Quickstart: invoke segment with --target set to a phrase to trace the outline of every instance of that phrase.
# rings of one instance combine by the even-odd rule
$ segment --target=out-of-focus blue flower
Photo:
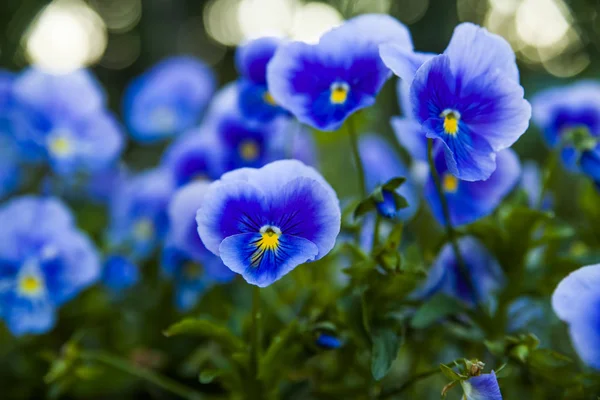
[[[317,338],[316,340],[316,344],[320,347],[327,349],[336,349],[341,348],[343,344],[341,340],[337,337],[333,335],[325,333],[320,333]]]
[[[219,178],[225,171],[225,158],[222,146],[214,132],[205,132],[205,129],[194,129],[179,138],[166,150],[161,164],[170,172],[177,187],[182,186],[194,181],[201,180],[206,180],[211,181]]]
[[[452,174],[446,165],[446,160],[442,151],[438,148],[437,154],[435,154],[435,164],[450,211],[450,221],[453,226],[458,226],[471,223],[492,213],[501,202],[504,197],[508,195],[519,181],[520,175],[520,164],[517,156],[510,148],[497,153],[497,168],[487,180],[473,182],[460,180]],[[446,224],[441,203],[432,176],[425,185],[425,196],[435,217],[440,224]]]
[[[87,236],[77,229],[70,212],[62,203],[55,199],[26,196],[15,199],[0,207],[0,315],[14,335],[47,333],[54,326],[57,308],[74,297],[81,291],[96,281],[100,274],[99,256],[94,246]]]
[[[462,386],[466,400],[503,400],[495,373],[493,371],[489,374],[483,374],[478,376],[472,377],[465,381],[461,381]]]
[[[471,305],[476,303],[483,304],[492,304],[493,297],[505,284],[506,279],[501,268],[495,259],[479,241],[471,237],[462,237],[458,243],[462,258],[474,284],[476,293],[471,292],[468,284],[462,276],[456,255],[450,243],[446,244],[442,249],[429,272],[427,279],[423,286],[415,292],[414,296],[419,298],[428,297],[438,293],[443,293],[461,300]]]
[[[382,43],[393,41],[404,48],[412,50],[412,42],[407,29],[398,21],[387,15],[363,15],[348,21],[343,25],[328,32],[322,36],[318,44],[312,45],[300,42],[293,42],[279,46],[267,69],[267,79],[270,92],[277,103],[289,111],[300,121],[320,130],[336,130],[341,126],[346,118],[356,111],[374,104],[376,96],[390,75],[390,71],[381,60],[378,46]]]
[[[168,212],[170,225],[169,240],[169,247],[176,248],[187,254],[191,260],[202,265],[206,275],[211,279],[218,282],[227,282],[233,279],[235,275],[231,270],[224,265],[221,259],[206,249],[199,236],[196,221],[196,214],[202,203],[210,184],[206,182],[196,182],[185,186],[178,190],[174,195],[169,205]]]
[[[124,146],[124,136],[116,118],[105,109],[105,95],[100,85],[90,72],[82,70],[63,75],[50,74],[32,67],[16,78],[13,89],[15,98],[21,108],[21,114],[25,114],[30,120],[31,128],[16,138],[22,149],[21,153],[28,158],[36,160],[47,159],[54,170],[61,175],[71,175],[78,172],[94,172],[105,169],[117,160]]]
[[[149,256],[164,238],[168,229],[167,206],[173,192],[174,186],[171,174],[163,169],[153,169],[128,178],[116,191],[110,205],[110,224],[108,232],[108,239],[111,250],[130,256],[135,260]]]
[[[301,264],[323,258],[333,247],[340,229],[341,214],[337,197],[334,191],[317,171],[295,160],[284,160],[271,163],[260,169],[243,168],[223,175],[221,179],[211,184],[197,213],[198,232],[207,249],[221,257],[225,265],[235,272],[242,275],[247,282],[261,287],[268,286]]]
[[[418,209],[419,201],[419,195],[411,180],[410,174],[408,169],[394,151],[389,143],[385,140],[375,135],[366,135],[361,137],[359,143],[360,155],[364,166],[368,190],[372,191],[378,186],[384,184],[394,177],[404,177],[408,180],[397,189],[397,193],[405,197],[409,205],[408,207],[397,210],[394,197],[391,193],[384,190],[383,195],[384,201],[377,204],[378,212],[386,218],[405,220],[412,218]]]
[[[161,261],[162,270],[168,278],[174,280],[175,290],[175,303],[178,309],[182,311],[188,311],[196,305],[202,296],[214,283],[206,273],[203,267],[198,262],[191,259],[188,253],[175,247],[167,245],[162,252]]]
[[[287,113],[284,109],[278,106],[268,89],[266,76],[267,72],[267,65],[273,56],[278,47],[282,42],[282,40],[274,37],[263,37],[244,44],[237,49],[235,58],[237,71],[243,76],[239,82],[239,104],[240,110],[245,118],[254,119],[263,122],[268,122],[272,120],[276,117]]]
[[[574,347],[581,359],[590,367],[600,370],[600,290],[600,264],[580,268],[569,275],[560,282],[552,297],[552,307],[559,318],[568,324],[570,336]]]
[[[530,208],[537,208],[539,207],[543,210],[548,210],[552,208],[553,199],[550,193],[542,194],[542,188],[543,184],[541,172],[536,162],[531,161],[524,162],[522,167],[521,186],[527,196],[528,204]],[[545,196],[540,204],[540,198],[543,194]]]
[[[23,179],[22,173],[19,150],[14,138],[15,136],[19,136],[19,132],[14,131],[19,128],[15,124],[13,113],[14,105],[12,90],[15,75],[7,71],[0,70],[0,199],[14,191],[19,185]]]
[[[436,139],[442,142],[449,171],[459,179],[471,181],[488,179],[496,167],[496,153],[511,146],[527,129],[532,108],[524,98],[524,91],[519,82],[519,75],[513,50],[504,39],[470,23],[463,23],[456,28],[449,45],[443,54],[434,57],[419,67],[415,76],[400,76],[411,83],[410,93],[413,116],[425,129],[427,137]],[[394,70],[395,61],[406,65],[414,56],[399,52],[382,52],[383,60],[398,74],[406,74],[408,69]],[[384,45],[383,50],[390,46]]]
[[[571,142],[563,142],[565,135],[576,129],[584,128],[593,136],[600,137],[600,83],[589,81],[581,81],[568,86],[545,90],[535,95],[532,100],[532,118],[535,124],[541,129],[544,138],[548,145],[553,148],[558,146],[562,147],[561,155],[565,165],[570,169],[575,171],[578,155]],[[600,152],[599,146],[593,152]]]
[[[249,119],[243,116],[239,109],[238,101],[239,97],[238,84],[230,84],[221,90],[212,101],[199,135],[206,136],[215,139],[217,143],[213,147],[213,154],[221,157],[222,167],[227,171],[242,167],[260,167],[270,162],[288,158],[296,158],[308,164],[315,164],[316,150],[310,132],[295,120],[287,118],[277,119],[267,123]]]
[[[126,257],[119,255],[111,255],[105,260],[102,275],[102,281],[108,288],[116,292],[120,292],[133,286],[140,280],[140,272],[138,266]]]
[[[124,112],[126,123],[134,138],[141,142],[156,142],[179,134],[192,127],[198,122],[216,87],[216,82],[212,71],[202,62],[191,57],[174,57],[161,62],[134,80],[126,90],[124,98]]]
[[[550,341],[552,319],[548,317],[551,313],[550,304],[546,301],[541,299],[537,299],[529,297],[519,297],[509,305],[508,312],[508,316],[507,333],[521,333],[526,332],[535,334],[539,338],[542,343],[546,343]]]

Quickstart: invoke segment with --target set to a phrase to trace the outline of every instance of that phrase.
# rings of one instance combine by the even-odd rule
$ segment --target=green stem
[[[476,290],[470,274],[467,268],[459,248],[456,232],[452,226],[449,206],[443,190],[440,178],[434,162],[433,149],[433,139],[428,139],[427,147],[428,151],[428,159],[430,172],[432,176],[437,193],[441,202],[444,219],[444,224],[446,228],[448,238],[454,251],[461,276],[465,281],[470,292],[473,294],[476,305],[479,306],[479,303]]]
[[[558,161],[563,147],[561,145],[552,150],[548,159],[546,163],[546,167],[544,168],[542,180],[542,189],[541,187],[539,198],[535,206],[537,210],[541,210],[543,204],[544,198],[549,189],[550,183],[556,171],[558,165]]]
[[[358,134],[356,130],[353,117],[349,117],[346,123],[348,128],[351,144],[353,155],[355,162],[358,175],[359,183],[361,190],[362,199],[366,199],[368,196],[368,192],[366,184],[364,168],[360,154],[359,149],[358,138]]]
[[[405,382],[398,387],[392,388],[383,392],[379,395],[379,399],[383,400],[399,395],[420,381],[430,377],[437,374],[441,372],[440,368],[434,369],[417,374],[411,377]]]
[[[149,382],[184,399],[191,400],[199,400],[203,398],[200,394],[196,392],[192,389],[173,380],[148,369],[134,365],[127,360],[102,351],[84,351],[79,354],[80,359],[101,363],[108,366]]]
[[[259,378],[259,369],[261,334],[260,294],[260,287],[253,285],[252,312],[251,345],[250,354],[250,366],[251,370],[252,390],[250,392],[250,399],[262,399],[262,384]]]

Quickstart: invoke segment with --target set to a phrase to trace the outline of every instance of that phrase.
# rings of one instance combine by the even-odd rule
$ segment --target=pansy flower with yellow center
[[[452,227],[471,223],[492,213],[501,202],[513,189],[519,183],[521,168],[517,155],[510,148],[499,152],[496,160],[497,168],[487,180],[472,182],[458,179],[447,166],[442,146],[436,146],[434,160],[444,194],[449,207]],[[441,203],[431,175],[425,185],[425,197],[429,204],[436,219],[442,224],[446,224]]]
[[[410,86],[411,117],[420,124],[425,135],[442,143],[449,171],[461,180],[475,181],[487,179],[496,168],[496,153],[513,145],[527,129],[531,115],[531,107],[524,97],[523,87],[519,83],[519,76],[514,53],[505,39],[471,23],[463,23],[457,27],[447,48],[443,54],[432,57],[418,57],[390,44],[383,44],[380,52],[385,63]],[[425,62],[419,66],[418,58]]]
[[[156,168],[126,178],[115,190],[110,206],[110,221],[108,231],[108,239],[110,248],[119,250],[135,260],[143,259],[150,255],[164,238],[168,229],[167,206],[174,189],[174,183],[171,174],[165,168]]]
[[[22,134],[14,135],[19,145],[22,156],[28,159],[47,161],[55,172],[61,175],[90,174],[97,173],[111,167],[119,157],[124,147],[124,134],[122,128],[114,116],[106,107],[106,96],[99,83],[89,71],[78,70],[65,74],[54,74],[32,67],[19,74],[14,81],[12,94],[23,114],[20,118],[32,121],[28,129],[24,130]]]
[[[123,106],[126,125],[134,138],[140,142],[156,142],[178,135],[191,128],[197,124],[215,89],[216,83],[213,72],[201,61],[192,57],[184,56],[180,56],[167,59],[159,63],[134,80],[126,89]]]
[[[236,67],[242,78],[238,79],[239,95],[239,107],[242,114],[246,118],[263,122],[269,122],[278,116],[288,114],[286,110],[279,106],[273,97],[268,88],[266,75],[267,71],[267,65],[273,56],[279,45],[283,43],[281,39],[270,37],[263,37],[245,43],[238,48],[235,55],[235,61]]]
[[[56,199],[26,196],[17,198],[8,202],[0,208],[0,304],[1,316],[10,331],[15,335],[44,333],[52,329],[56,320],[57,309],[99,278],[100,272],[99,256],[90,239],[75,226],[73,217],[68,209]]]
[[[340,229],[341,214],[337,197],[334,191],[316,170],[294,160],[284,160],[271,163],[260,169],[243,168],[223,175],[221,179],[211,184],[204,197],[197,213],[198,233],[206,248],[220,257],[228,268],[244,277],[247,282],[261,287],[268,286],[301,264],[323,258],[333,247]]]
[[[368,14],[354,18],[324,34],[316,45],[299,42],[293,42],[280,45],[267,68],[267,80],[270,92],[277,103],[289,111],[300,121],[320,130],[330,131],[338,129],[348,116],[359,110],[374,104],[376,96],[391,74],[379,56],[379,44],[393,42],[408,50],[412,50],[412,42],[408,30],[398,21],[387,15]]]

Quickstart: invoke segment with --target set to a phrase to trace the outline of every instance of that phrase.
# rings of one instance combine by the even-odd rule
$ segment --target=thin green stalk
[[[261,336],[261,324],[260,301],[260,287],[256,286],[253,286],[252,311],[251,343],[250,356],[250,362],[252,385],[252,389],[249,394],[251,399],[261,399],[263,392],[262,383],[259,378],[259,364],[261,349],[260,350]]]
[[[443,190],[440,178],[434,162],[433,151],[433,139],[428,139],[427,147],[428,151],[428,159],[430,172],[432,176],[436,190],[441,202],[443,215],[448,238],[455,254],[460,273],[465,281],[469,290],[475,297],[475,302],[479,307],[479,303],[476,290],[470,274],[467,268],[459,248],[457,238],[456,232],[452,226],[449,206]]]
[[[368,198],[368,192],[366,184],[364,168],[360,154],[359,150],[358,137],[353,117],[350,117],[346,122],[350,138],[353,155],[355,162],[357,170],[358,175],[359,183],[361,190],[362,199]]]
[[[201,400],[203,397],[192,389],[173,380],[148,369],[134,365],[127,360],[102,351],[82,351],[79,355],[80,359],[100,363],[149,382],[184,399],[191,400]]]
[[[376,250],[379,245],[380,227],[381,222],[381,218],[379,212],[376,212],[375,214],[374,231],[373,229],[372,251]]]

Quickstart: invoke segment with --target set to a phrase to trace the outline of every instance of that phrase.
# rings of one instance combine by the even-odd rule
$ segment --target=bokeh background
[[[0,66],[17,71],[31,62],[56,71],[64,71],[83,66],[90,66],[108,91],[111,109],[119,114],[123,91],[129,81],[160,60],[176,54],[192,54],[214,67],[221,85],[236,79],[233,61],[235,46],[245,40],[268,35],[315,42],[322,33],[354,15],[366,13],[389,13],[410,27],[417,51],[443,52],[456,24],[466,21],[475,22],[504,37],[510,42],[520,62],[522,81],[528,97],[541,88],[565,83],[573,79],[600,77],[600,0],[340,0],[318,1],[291,0],[94,0],[5,0],[0,3]],[[347,182],[340,173],[351,163],[342,135],[329,134],[316,137],[321,146],[321,158],[324,175],[339,183],[335,186],[342,196],[356,190],[355,182]],[[378,100],[378,107],[370,112],[368,129],[390,135],[389,117],[399,113],[393,80],[389,81]],[[125,158],[132,166],[145,167],[155,165],[162,148],[139,148],[130,145]],[[523,158],[543,159],[545,155],[539,135],[527,134],[519,141],[516,148]]]

